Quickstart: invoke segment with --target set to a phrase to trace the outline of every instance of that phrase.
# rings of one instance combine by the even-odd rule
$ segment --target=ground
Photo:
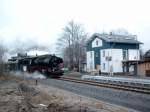
[[[0,77],[0,112],[126,112],[130,111],[131,112],[131,110],[126,108],[110,104],[100,101],[82,96],[66,91],[59,89],[46,85],[44,85],[37,83],[37,86],[35,80],[25,80],[21,78],[9,76],[2,76],[4,77]]]

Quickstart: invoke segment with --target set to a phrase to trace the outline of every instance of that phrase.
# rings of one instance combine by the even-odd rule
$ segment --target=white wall
[[[101,50],[101,72],[106,72],[106,73],[110,72],[111,69],[114,73],[123,72],[122,63],[123,57],[123,53],[122,49],[105,49]],[[111,61],[109,61],[105,58],[107,57],[111,57]],[[105,50],[105,57],[103,57],[103,50]],[[105,63],[105,68],[104,70],[103,63]]]
[[[98,47],[102,46],[102,40],[98,38],[95,38],[92,43],[92,47]],[[96,40],[97,42],[98,40],[98,46],[97,44]]]
[[[112,69],[114,73],[123,72],[122,59],[123,61],[123,50],[121,49],[105,49],[101,50],[101,58],[100,56],[101,60],[101,72],[109,73],[110,71],[110,69]],[[139,60],[140,58],[139,50],[131,49],[130,50],[129,48],[128,53],[129,60]],[[107,60],[106,57],[112,57],[112,60],[110,61]],[[103,50],[105,50],[105,57],[103,57]],[[102,68],[104,68],[103,66],[103,62],[105,65],[105,69]]]
[[[94,64],[95,66],[94,57],[94,51],[88,51],[87,54],[87,72],[89,72],[95,69]]]
[[[140,60],[140,54],[138,49],[130,49],[128,50],[129,60]]]
[[[112,55],[113,59],[112,57],[113,65],[113,71],[117,73],[118,72],[123,72],[122,59],[123,61],[123,50],[121,49],[113,49]]]

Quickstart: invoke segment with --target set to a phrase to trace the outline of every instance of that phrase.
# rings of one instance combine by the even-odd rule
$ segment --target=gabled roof
[[[149,50],[145,53],[144,57],[146,58],[150,58],[150,50]]]
[[[149,50],[144,54],[144,58],[141,60],[142,61],[138,63],[140,64],[147,62],[150,62],[150,50]]]
[[[88,43],[95,38],[96,38],[96,37],[101,39],[107,42],[118,43],[134,44],[144,44],[140,42],[141,41],[136,40],[136,35],[129,35],[125,36],[127,35],[123,35],[109,34],[104,34],[94,33],[91,37],[87,42]]]

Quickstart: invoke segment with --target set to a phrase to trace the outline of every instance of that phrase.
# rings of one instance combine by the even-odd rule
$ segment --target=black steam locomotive
[[[12,58],[8,60],[8,67],[9,71],[20,71],[32,73],[37,71],[38,72],[39,72],[47,76],[48,77],[52,77],[54,78],[59,77],[63,75],[63,59],[54,55],[51,55],[47,54],[49,55],[33,56],[26,56],[28,55],[24,56],[12,57]]]

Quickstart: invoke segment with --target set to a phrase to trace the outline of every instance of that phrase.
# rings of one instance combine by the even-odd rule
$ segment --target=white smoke
[[[39,79],[45,79],[46,77],[42,74],[38,72],[35,72],[31,74],[27,74],[26,72],[27,76],[29,76],[29,78],[32,77],[30,78]]]
[[[14,75],[18,77],[27,78],[40,79],[47,79],[45,78],[47,77],[42,74],[38,72],[30,73],[25,72],[21,72],[17,71],[19,72],[10,72],[10,75]]]

